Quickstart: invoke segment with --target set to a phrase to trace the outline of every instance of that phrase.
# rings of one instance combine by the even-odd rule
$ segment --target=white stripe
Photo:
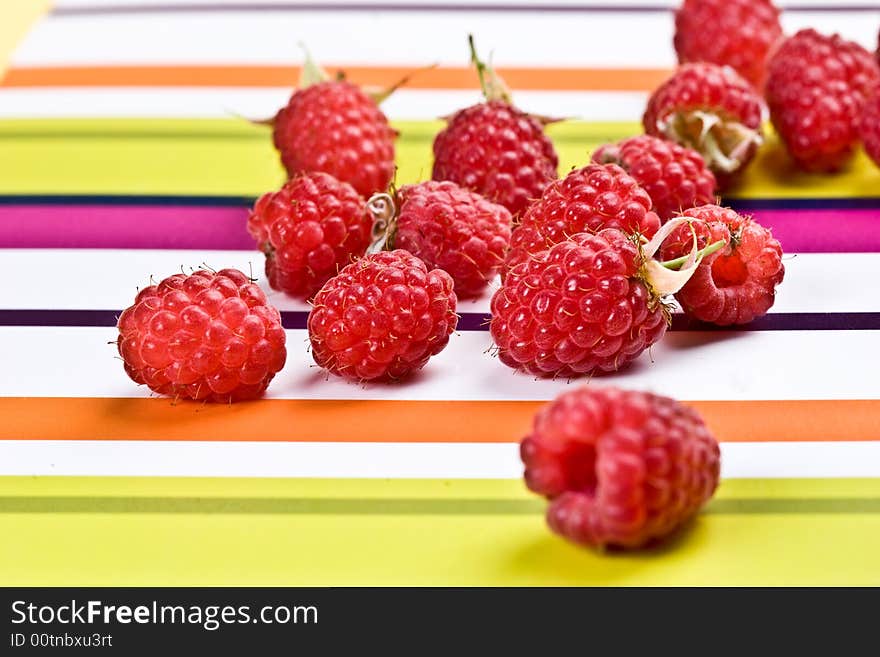
[[[133,88],[97,87],[81,88],[47,87],[43,88],[0,88],[0,119],[33,118],[227,118],[242,117],[264,119],[273,116],[287,101],[293,88],[191,88],[169,87]],[[648,94],[637,92],[559,91],[521,91],[514,94],[517,105],[525,111],[540,115],[597,121],[641,121]],[[475,90],[398,90],[382,104],[382,110],[391,119],[431,120],[450,115],[456,111],[481,101],[480,91]]]
[[[493,52],[495,66],[612,67],[671,67],[676,61],[671,45],[672,15],[665,13],[604,13],[572,14],[549,12],[474,12],[318,11],[274,11],[184,12],[168,14],[136,14],[46,17],[27,35],[13,57],[14,65],[66,66],[124,64],[277,64],[302,62],[303,56],[299,43],[306,42],[316,60],[329,66],[351,64],[396,64],[417,67],[436,62],[442,65],[468,66],[467,33],[474,33],[481,53],[487,58]]]
[[[523,476],[516,443],[489,444],[391,443],[280,443],[126,441],[0,441],[0,476],[152,476],[366,478],[517,479]],[[799,442],[795,443],[722,443],[722,478],[799,478],[880,477],[880,442]]]
[[[880,393],[874,368],[860,366],[868,355],[876,352],[880,331],[757,331],[753,332],[672,332],[628,369],[615,375],[592,378],[593,384],[649,390],[685,400],[876,399]],[[570,388],[569,380],[538,380],[513,372],[490,353],[491,339],[487,331],[468,331],[453,335],[448,347],[408,382],[396,385],[351,383],[317,369],[308,351],[307,330],[288,330],[288,359],[286,367],[273,381],[268,392],[269,398],[303,399],[494,400],[547,400]],[[2,327],[0,331],[0,358],[5,374],[0,380],[0,397],[147,397],[148,389],[134,385],[127,377],[110,341],[118,337],[114,328]]]
[[[468,63],[465,34],[473,32],[485,54],[494,50],[496,66],[651,67],[672,67],[676,60],[672,45],[673,13],[586,12],[578,13],[527,11],[522,12],[386,11],[312,11],[138,13],[114,15],[50,16],[41,21],[24,40],[12,59],[15,65],[203,64],[300,62],[303,57],[298,42],[307,41],[319,61],[330,63],[401,63],[410,66],[434,62],[462,65]],[[876,18],[861,12],[834,11],[785,13],[782,20],[788,34],[804,26],[822,26],[822,32],[839,32],[873,50],[876,45]]]
[[[263,273],[263,255],[256,251],[130,250],[104,249],[0,249],[0,280],[14,281],[27,271],[27,285],[5,285],[0,288],[0,309],[101,309],[120,310],[131,304],[137,287],[147,286],[151,275],[159,280],[186,267],[197,267],[204,262],[215,269],[230,267],[253,273],[270,296],[272,303],[282,310],[309,310],[309,305],[268,288]],[[880,269],[880,253],[809,253],[786,256],[786,278],[778,289],[776,302],[770,312],[880,312],[880,295],[865,294],[865,288],[856,282],[870,280]],[[460,302],[458,311],[468,313],[488,313],[491,289],[481,300]],[[59,271],[73,274],[59,275]]]

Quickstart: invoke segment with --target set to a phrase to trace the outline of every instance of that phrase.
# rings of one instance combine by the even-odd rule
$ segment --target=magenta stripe
[[[245,229],[247,208],[230,206],[73,204],[67,205],[9,204],[0,206],[0,248],[133,248],[156,249],[251,249],[255,246]],[[771,228],[785,250],[791,252],[880,252],[880,209],[869,208],[765,209],[756,208],[749,211],[761,223]]]
[[[0,205],[0,248],[127,248],[160,249],[252,249],[256,245],[245,229],[247,213],[246,207],[237,207],[153,205],[15,205]]]

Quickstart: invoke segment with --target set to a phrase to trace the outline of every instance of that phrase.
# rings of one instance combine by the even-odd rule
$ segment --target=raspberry
[[[547,184],[557,178],[558,157],[552,143],[543,130],[545,121],[524,112],[513,106],[509,94],[497,75],[477,58],[470,39],[472,59],[478,71],[486,102],[458,111],[449,120],[447,127],[436,136],[433,146],[434,157],[433,180],[449,180],[481,194],[490,200],[504,206],[515,216],[521,214],[531,200],[540,197]]]
[[[750,218],[742,216],[733,210],[712,204],[684,211],[683,215],[699,220],[691,224],[696,232],[699,249],[720,239],[728,243],[723,248],[705,257],[691,278],[675,296],[687,315],[696,319],[720,325],[745,324],[766,313],[775,301],[775,288],[782,282],[785,271],[782,261],[782,248],[769,230]],[[686,225],[678,228],[663,245],[661,252],[663,259],[673,259],[687,254],[692,248],[694,232]]]
[[[397,196],[399,210],[389,241],[394,247],[404,249],[422,259],[428,267],[443,269],[453,278],[457,298],[475,297],[481,294],[503,265],[511,234],[511,215],[505,207],[490,202],[478,194],[465,190],[454,183],[430,181],[401,188]]]
[[[866,104],[864,110],[861,122],[861,137],[863,141],[865,149],[870,158],[880,167],[880,86],[878,88]]]
[[[660,226],[660,219],[651,209],[651,198],[638,184],[635,179],[615,164],[592,164],[567,174],[566,178],[552,182],[538,201],[531,204],[511,238],[511,246],[505,265],[508,269],[527,260],[529,256],[565,240],[572,235],[583,232],[597,232],[605,228],[617,228],[628,233],[639,233],[651,238]]]
[[[767,56],[771,49],[783,35],[778,11],[770,0],[685,0],[676,13],[674,44],[680,63],[703,62],[730,66],[757,88],[761,87],[765,76]]]
[[[646,133],[671,140],[700,152],[709,168],[718,175],[730,176],[745,167],[752,158],[762,139],[762,101],[752,86],[731,68],[707,63],[693,63],[683,65],[651,95],[643,119],[643,123]],[[726,176],[718,182],[726,182]]]
[[[429,270],[420,259],[402,249],[370,254],[347,266],[324,286],[316,296],[308,320],[309,336],[315,363],[335,374],[358,381],[394,381],[422,368],[432,356],[442,351],[457,323],[456,300],[451,277],[441,269]]]
[[[259,397],[286,361],[285,336],[279,312],[269,304],[262,290],[239,270],[225,269],[215,273],[198,269],[192,275],[176,274],[139,291],[134,304],[120,315],[118,349],[130,378],[138,384],[145,384],[154,392],[180,398],[218,402],[232,402]]]
[[[825,36],[810,28],[799,32],[782,43],[771,59],[768,68],[766,95],[773,124],[796,164],[807,171],[829,172],[841,169],[852,155],[859,139],[859,122],[866,101],[880,81],[877,65],[870,53],[857,44],[843,39],[838,35]]]
[[[538,376],[575,376],[589,373],[612,372],[627,364],[664,335],[667,327],[667,315],[652,289],[645,282],[641,271],[644,255],[631,237],[617,229],[605,229],[596,234],[580,233],[524,260],[508,271],[502,285],[492,298],[490,330],[502,362],[511,367]]]
[[[716,180],[712,172],[707,168],[701,155],[692,149],[649,135],[643,135],[626,139],[616,144],[604,145],[595,151],[592,158],[593,162],[618,164],[632,176],[651,198],[655,212],[663,222],[680,213],[682,209],[713,202],[715,198]]]
[[[248,218],[248,230],[266,256],[266,273],[271,286],[294,296],[310,298],[332,276],[354,256],[362,256],[370,242],[372,219],[367,211],[365,202],[349,184],[338,181],[328,174],[315,172],[299,175],[289,181],[277,192],[270,192],[259,198]]]
[[[688,521],[711,498],[720,480],[720,451],[717,443],[696,411],[670,398],[643,392],[585,386],[562,394],[536,414],[532,431],[521,443],[521,458],[525,465],[525,482],[531,490],[550,499],[546,518],[552,530],[578,544],[600,547],[637,548],[668,536]]]
[[[274,120],[273,138],[275,146],[280,153],[282,162],[290,177],[304,172],[317,171],[325,172],[352,185],[358,193],[366,197],[387,188],[394,176],[394,139],[396,134],[374,100],[356,86],[348,82],[338,80],[319,82],[295,92],[286,106],[279,111]]]

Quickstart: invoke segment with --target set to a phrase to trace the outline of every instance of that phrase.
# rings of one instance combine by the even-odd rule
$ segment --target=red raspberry
[[[324,81],[296,91],[286,106],[279,111],[274,120],[273,140],[276,148],[280,151],[282,162],[290,177],[304,172],[319,171],[328,173],[350,184],[364,197],[386,190],[394,175],[394,139],[396,134],[374,100],[356,86],[346,81]]]
[[[880,87],[879,87],[868,101],[865,106],[861,122],[861,137],[863,141],[866,152],[875,163],[880,167]]]
[[[842,168],[852,155],[859,139],[859,121],[866,101],[880,81],[877,65],[870,53],[857,44],[843,39],[838,35],[826,36],[808,28],[785,40],[771,59],[768,68],[766,95],[773,124],[797,165],[808,171],[829,172]]]
[[[616,144],[604,145],[594,152],[592,160],[597,163],[614,163],[626,170],[649,195],[653,203],[653,209],[663,222],[678,214],[684,209],[713,202],[715,198],[716,180],[712,172],[707,168],[701,155],[694,150],[650,135],[643,135],[626,139]]]
[[[605,228],[616,228],[628,233],[639,233],[651,238],[660,226],[660,219],[651,209],[651,199],[635,180],[616,164],[592,164],[571,172],[564,178],[549,185],[540,199],[531,204],[512,236],[506,266],[510,268],[527,260],[529,256],[565,240],[572,235],[583,232],[595,233]]]
[[[637,548],[670,535],[693,517],[712,496],[719,482],[721,450],[696,411],[670,398],[643,392],[587,386],[562,394],[536,414],[531,434],[521,442],[521,457],[525,465],[525,483],[533,491],[550,499],[546,521],[555,532],[578,544],[601,547]]]
[[[687,315],[696,319],[720,325],[745,324],[766,313],[775,301],[775,288],[782,282],[785,271],[782,261],[782,248],[770,231],[755,221],[732,210],[714,205],[708,205],[684,211],[683,215],[699,220],[691,224],[696,232],[699,249],[720,240],[727,242],[726,246],[712,254],[706,255],[692,277],[675,296]],[[692,249],[694,232],[686,224],[673,232],[661,249],[663,259],[672,259],[687,255]]]
[[[480,193],[495,202],[502,204],[514,215],[520,214],[531,200],[539,197],[548,183],[557,177],[558,158],[551,141],[543,132],[543,126],[539,120],[502,101],[496,100],[472,106],[458,112],[451,118],[447,127],[435,137],[433,180],[450,180]]]
[[[503,265],[511,234],[511,214],[505,207],[490,202],[478,194],[468,191],[449,181],[441,182],[431,181],[402,187],[398,194],[399,210],[392,239],[393,247],[404,249],[422,259],[429,268],[442,268],[452,277],[458,299],[481,295]]]
[[[611,372],[623,367],[664,335],[667,327],[667,316],[662,305],[642,277],[643,254],[631,237],[617,229],[605,229],[596,234],[580,233],[532,256],[508,271],[502,285],[492,298],[490,330],[502,362],[511,367],[538,376],[575,376],[588,373]]]
[[[752,86],[731,68],[705,63],[684,64],[665,82],[650,97],[643,119],[644,130],[649,134],[669,139],[700,152],[708,166],[717,174],[731,175],[745,167],[752,158],[762,138],[762,101]]]
[[[429,270],[420,259],[403,250],[394,250],[369,255],[347,266],[324,286],[316,296],[308,320],[309,336],[315,363],[335,374],[359,381],[394,381],[422,368],[432,356],[443,350],[457,324],[456,301],[451,277],[441,269]]]
[[[447,127],[436,136],[433,146],[434,156],[433,179],[452,181],[506,207],[516,217],[522,213],[531,200],[540,197],[547,184],[557,178],[558,157],[551,141],[544,133],[544,120],[521,111],[513,105],[507,88],[492,69],[479,60],[474,49],[473,39],[469,37],[471,57],[479,75],[486,102],[458,111],[449,119]]]
[[[783,35],[779,17],[779,11],[770,0],[685,0],[676,13],[674,44],[680,63],[703,62],[730,66],[758,89],[763,84],[768,53]]]
[[[277,192],[270,192],[259,198],[248,218],[248,230],[266,256],[266,272],[270,285],[274,288],[302,298],[310,297],[343,266],[351,262],[352,256],[362,256],[371,240],[372,219],[367,210],[365,202],[349,184],[338,181],[328,174],[315,172],[300,175],[290,180]]]
[[[118,349],[125,365],[126,372],[137,384],[146,384],[153,392],[186,399],[227,402],[252,399],[260,396],[286,361],[285,336],[279,312],[269,304],[262,290],[239,270],[225,269],[215,273],[199,270],[190,275],[176,274],[140,291],[133,305],[120,314]]]

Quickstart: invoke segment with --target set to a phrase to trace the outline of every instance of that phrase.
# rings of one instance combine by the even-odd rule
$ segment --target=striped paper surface
[[[284,179],[267,130],[239,117],[265,118],[284,103],[298,77],[302,39],[324,65],[366,85],[388,85],[410,69],[437,62],[383,105],[398,130],[398,182],[418,181],[431,173],[431,143],[443,116],[480,98],[463,39],[472,30],[527,110],[571,119],[549,127],[565,170],[585,162],[596,145],[636,134],[645,98],[674,65],[670,2],[387,1],[263,2],[60,0],[24,32],[34,4],[15,0],[0,8],[0,52],[12,53],[0,84],[0,502],[0,584],[564,585],[569,584],[880,584],[880,230],[880,173],[861,152],[846,172],[827,178],[795,172],[774,136],[726,202],[771,227],[786,251],[786,278],[769,315],[739,330],[714,330],[677,316],[666,339],[624,373],[592,381],[672,394],[699,409],[723,445],[723,482],[718,495],[687,533],[659,550],[632,555],[600,555],[567,545],[543,528],[542,502],[524,491],[516,446],[537,407],[574,384],[515,375],[489,353],[488,297],[460,304],[461,324],[448,347],[406,386],[353,385],[317,371],[306,348],[306,305],[268,290],[288,329],[288,364],[261,401],[231,406],[174,404],[130,383],[114,356],[115,318],[147,280],[202,263],[262,272],[262,259],[243,227],[249,203]],[[783,18],[788,31],[810,24],[874,46],[880,19],[875,3],[789,2]]]

